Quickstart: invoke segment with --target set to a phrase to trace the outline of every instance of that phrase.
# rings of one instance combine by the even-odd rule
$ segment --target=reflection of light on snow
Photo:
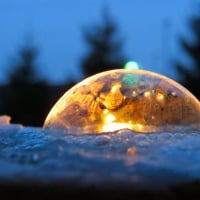
[[[135,147],[130,147],[127,149],[127,153],[130,155],[135,155],[137,151],[137,148]]]
[[[10,123],[11,117],[6,115],[1,115],[0,118],[0,125],[10,125]]]

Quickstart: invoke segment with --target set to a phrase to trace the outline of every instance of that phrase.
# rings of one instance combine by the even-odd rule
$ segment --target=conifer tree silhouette
[[[189,41],[182,37],[179,38],[179,42],[183,50],[189,57],[191,61],[191,66],[186,66],[185,63],[181,62],[180,61],[175,63],[175,65],[180,76],[180,82],[198,98],[200,99],[200,15],[196,16],[194,16],[190,19],[189,24],[194,37],[194,41],[192,42]]]
[[[112,69],[119,68],[123,67],[125,60],[124,56],[122,54],[122,42],[118,36],[117,33],[117,26],[107,10],[104,10],[102,18],[103,19],[102,24],[97,24],[86,29],[84,29],[84,38],[89,48],[88,54],[86,55],[82,61],[82,65],[81,65],[83,70],[84,76],[89,76],[97,73],[100,72]]]
[[[5,93],[4,91],[3,104],[3,108],[1,108],[1,112],[10,115],[13,123],[21,123],[25,125],[37,126],[41,126],[47,113],[46,107],[47,89],[47,84],[45,80],[39,77],[39,75],[37,72],[35,63],[37,55],[37,49],[32,45],[26,44],[19,50],[18,54],[19,60],[11,65],[11,69],[7,75],[8,82],[7,85]]]

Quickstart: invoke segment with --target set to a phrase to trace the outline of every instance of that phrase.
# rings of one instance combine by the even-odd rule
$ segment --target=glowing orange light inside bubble
[[[160,93],[159,92],[156,96],[156,98],[159,102],[160,101],[164,100],[164,95]]]
[[[139,132],[155,132],[160,130],[160,127],[165,127],[175,125],[199,124],[200,120],[200,103],[190,92],[174,81],[161,75],[151,72],[142,70],[126,69],[119,69],[101,73],[88,78],[77,84],[65,93],[52,109],[48,115],[44,124],[44,128],[63,128],[69,133],[73,134],[96,133],[109,132],[124,129],[128,129]]]

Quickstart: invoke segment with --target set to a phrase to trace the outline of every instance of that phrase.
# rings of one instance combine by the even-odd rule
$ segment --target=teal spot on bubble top
[[[122,83],[128,86],[128,87],[132,87],[139,82],[140,78],[141,77],[135,74],[129,73],[128,74],[124,74],[122,78]]]

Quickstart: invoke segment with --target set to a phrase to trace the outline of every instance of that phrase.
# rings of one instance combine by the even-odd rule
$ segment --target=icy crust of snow
[[[0,180],[18,183],[25,182],[43,184],[52,184],[61,183],[69,187],[76,188],[83,188],[87,187],[104,188],[137,189],[166,188],[172,185],[186,183],[200,179],[200,131],[192,128],[182,127],[180,132],[167,132],[143,134],[125,130],[119,131],[115,133],[93,135],[70,135],[61,130],[49,131],[41,128],[25,127],[18,125],[12,124],[10,125],[4,125],[0,126]]]

